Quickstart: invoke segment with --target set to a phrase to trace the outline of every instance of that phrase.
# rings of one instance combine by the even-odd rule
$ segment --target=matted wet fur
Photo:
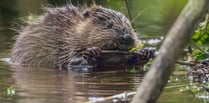
[[[138,41],[136,34],[133,30],[129,20],[122,14],[116,11],[110,9],[104,8],[100,6],[94,5],[90,8],[84,9],[79,8],[72,5],[68,5],[64,7],[48,8],[46,12],[35,21],[29,24],[21,29],[14,45],[12,49],[11,56],[11,62],[23,65],[36,66],[48,67],[57,68],[65,68],[71,65],[95,65],[96,61],[94,57],[99,55],[102,50],[120,50],[127,51],[136,46]]]

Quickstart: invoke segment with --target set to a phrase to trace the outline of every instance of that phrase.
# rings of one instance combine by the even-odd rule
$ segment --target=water
[[[78,72],[67,70],[56,70],[48,68],[37,68],[16,66],[12,66],[5,62],[0,61],[0,103],[84,103],[90,101],[102,99],[111,96],[123,93],[133,93],[140,84],[140,83],[145,72],[135,72],[131,69],[123,69],[88,72]],[[132,18],[134,18],[141,13],[140,16],[135,19],[134,23],[137,33],[141,33],[138,37],[148,39],[143,42],[159,43],[175,19],[187,0],[160,0],[156,1],[150,0],[133,0],[129,3],[131,10]],[[0,58],[8,58],[14,39],[15,32],[10,30],[10,28],[18,28],[19,19],[24,15],[28,15],[28,10],[36,14],[40,14],[42,12],[41,8],[41,4],[47,4],[48,1],[38,0],[28,2],[27,0],[10,0],[6,1],[0,1]],[[199,94],[186,91],[181,92],[182,89],[186,88],[190,85],[187,74],[186,67],[178,66],[176,71],[174,72],[158,102],[159,103],[202,103],[207,100],[207,95],[201,92]],[[99,1],[97,2],[106,7],[119,10],[127,15],[127,12],[123,2],[114,0],[104,1]],[[57,2],[54,0],[49,0],[48,2],[52,4],[61,5],[65,2],[65,0]],[[122,99],[111,99],[104,102],[105,103],[109,103],[124,100]],[[145,67],[149,68],[150,64]],[[124,99],[130,100],[130,98],[126,98]]]
[[[142,79],[143,73],[131,73],[130,70],[113,70],[93,72],[89,72],[80,73],[72,71],[62,70],[58,70],[43,68],[33,68],[17,66],[11,67],[1,62],[0,75],[0,103],[59,103],[57,102],[64,103],[83,103],[93,99],[103,98],[107,97],[126,92],[131,92],[135,91],[137,87],[140,83]],[[165,90],[159,99],[159,103],[198,103],[204,100],[196,98],[194,94],[187,92],[180,92],[180,88],[183,88],[189,85],[185,71],[176,71],[172,76]],[[109,103],[113,100],[108,100]],[[107,103],[107,101],[103,102]],[[11,88],[11,90],[8,89]],[[184,100],[184,102],[181,101]]]
[[[7,81],[0,85],[2,89],[2,93],[7,92],[7,88],[11,86],[15,89],[15,93],[11,94],[5,93],[4,95],[0,96],[3,103],[59,103],[57,102],[66,103],[77,103],[88,102],[89,98],[96,97],[104,97],[113,95],[121,93],[125,91],[129,91],[136,87],[140,83],[141,79],[141,74],[134,75],[124,70],[112,71],[95,72],[87,73],[79,73],[71,71],[56,70],[43,68],[35,68],[21,67],[15,66],[17,67],[10,67],[2,68],[0,76],[2,81]]]

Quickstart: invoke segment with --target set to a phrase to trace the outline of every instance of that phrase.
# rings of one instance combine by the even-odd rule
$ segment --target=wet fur
[[[87,48],[98,47],[103,50],[128,50],[136,46],[138,40],[136,35],[132,28],[128,19],[122,14],[116,11],[104,8],[100,6],[95,5],[90,8],[84,9],[79,8],[72,5],[65,6],[67,7],[48,8],[47,12],[41,16],[34,22],[29,24],[21,29],[14,45],[12,49],[11,58],[12,62],[23,65],[38,66],[57,68],[62,68],[68,66],[72,64],[73,60],[79,59],[83,59],[84,54]],[[127,43],[120,40],[124,33],[132,38],[134,42]],[[107,27],[112,25],[112,28]],[[90,61],[86,60],[87,64]]]

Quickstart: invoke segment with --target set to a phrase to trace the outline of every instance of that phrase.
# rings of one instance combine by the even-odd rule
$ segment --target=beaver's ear
[[[89,10],[85,10],[82,15],[83,15],[84,20],[85,19],[90,17],[91,15],[90,11]]]
[[[102,10],[102,7],[100,6],[94,5],[94,7],[93,5],[91,9],[93,10],[91,11],[98,12]]]

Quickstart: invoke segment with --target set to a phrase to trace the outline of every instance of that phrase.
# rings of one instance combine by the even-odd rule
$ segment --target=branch
[[[177,60],[177,63],[181,65],[183,65],[194,66],[196,64],[192,62],[183,61]]]
[[[195,28],[199,22],[205,15],[207,11],[209,8],[209,0],[190,0],[183,10],[173,26],[168,33],[166,38],[161,47],[158,55],[154,61],[150,69],[144,78],[140,86],[137,90],[137,92],[133,99],[131,103],[155,103],[163,90],[171,74],[174,69],[174,65],[177,58],[182,52],[182,50],[186,45],[189,41],[191,37],[194,32],[191,30],[195,30]]]

